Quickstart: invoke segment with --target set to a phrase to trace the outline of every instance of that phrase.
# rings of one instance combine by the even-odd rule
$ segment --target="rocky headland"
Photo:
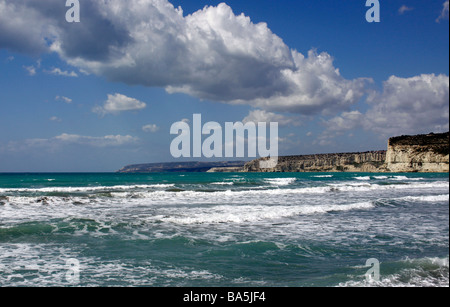
[[[441,134],[434,134],[410,136],[402,136],[389,139],[388,148],[385,164],[386,169],[391,172],[449,172],[449,132]]]
[[[265,159],[257,159],[246,164],[243,168],[242,172],[344,172],[377,172],[379,168],[383,166],[386,156],[386,151],[369,151],[371,152],[355,153],[343,153],[323,154],[296,156],[287,156],[279,157],[277,165],[273,168],[260,168],[260,161]]]
[[[387,150],[352,153],[342,153],[288,156],[279,157],[276,166],[272,168],[260,168],[260,162],[269,160],[267,158],[262,158],[247,162],[183,162],[161,163],[128,165],[117,172],[124,173],[178,172],[365,172],[369,173],[384,172],[449,172],[449,132],[445,133],[394,137],[389,139]]]
[[[363,152],[357,153],[345,153],[323,154],[279,157],[277,165],[272,168],[260,168],[260,162],[269,159],[265,158],[257,159],[245,164],[241,169],[213,168],[210,172],[285,172],[388,172],[449,172],[449,132],[437,134],[431,133],[426,135],[404,136],[389,138],[387,150]]]

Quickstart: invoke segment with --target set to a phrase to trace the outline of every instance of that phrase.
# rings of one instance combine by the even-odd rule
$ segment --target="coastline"
[[[287,156],[279,156],[275,168],[260,168],[260,162],[269,160],[269,158],[261,158],[246,162],[241,161],[233,162],[181,162],[142,164],[125,166],[117,173],[140,173],[169,172],[194,172],[227,173],[233,172],[240,173],[271,173],[336,172],[375,173],[449,173],[449,132],[445,133],[394,137],[388,140],[387,150],[383,150],[352,153],[339,153]]]

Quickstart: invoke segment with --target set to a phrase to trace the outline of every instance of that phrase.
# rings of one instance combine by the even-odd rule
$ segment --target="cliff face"
[[[247,172],[370,172],[449,172],[449,133],[408,136],[393,137],[389,141],[387,151],[376,151],[360,153],[322,154],[317,155],[295,156],[279,157],[278,163],[275,168],[264,169],[260,168],[260,162],[268,159],[258,159],[250,162],[245,165],[242,171]]]
[[[325,154],[298,156],[291,156],[279,157],[278,162],[275,168],[260,169],[260,161],[265,159],[260,159],[249,162],[244,167],[244,172],[339,172],[343,171],[352,172],[377,172],[383,166],[386,156],[386,151],[370,151],[372,152],[356,153]]]
[[[388,149],[386,156],[386,167],[388,171],[395,172],[449,172],[449,133],[444,133],[442,134],[434,134],[411,136],[404,136],[392,138],[389,140]]]
[[[279,157],[276,167],[264,169],[260,167],[260,162],[269,159],[258,159],[247,163],[243,162],[185,162],[132,165],[123,168],[119,172],[128,173],[151,172],[268,172],[387,172],[449,172],[449,133],[396,137],[389,139],[387,151],[374,151],[358,153],[324,154],[297,156],[289,156]]]

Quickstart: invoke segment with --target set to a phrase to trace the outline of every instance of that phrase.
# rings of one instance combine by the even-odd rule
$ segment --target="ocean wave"
[[[81,277],[79,286],[184,286],[187,282],[203,284],[204,282],[217,283],[224,279],[224,276],[204,268],[185,265],[170,264],[162,261],[156,263],[146,259],[130,262],[125,259],[100,259],[94,256],[83,256],[78,250],[73,248],[69,249],[63,246],[54,244],[22,244],[6,244],[0,245],[0,286],[27,287],[65,287],[74,285],[67,280],[67,272],[71,268],[68,264],[69,259],[79,260]]]
[[[18,240],[20,238],[34,238],[33,242],[40,238],[62,236],[70,236],[74,237],[87,235],[98,238],[113,235],[125,238],[138,239],[150,239],[141,234],[135,229],[136,221],[131,219],[126,220],[118,220],[101,217],[91,216],[85,215],[85,217],[65,217],[58,214],[53,217],[51,221],[46,220],[27,222],[18,222],[8,226],[0,227],[0,238],[10,241]]]
[[[42,196],[38,197],[34,196],[30,197],[31,196],[7,196],[4,201],[6,205],[21,206],[20,205],[28,206],[37,205],[62,205],[66,204],[79,205],[88,205],[93,203],[93,200],[87,197],[66,197],[46,196]],[[113,194],[110,195],[113,196]]]
[[[394,176],[390,178],[392,180],[401,181],[405,180],[416,181],[424,180],[424,178],[412,178],[405,176]]]
[[[287,186],[293,183],[298,179],[295,178],[269,178],[264,180],[266,181],[264,182],[271,184],[271,185],[280,186]]]
[[[174,184],[166,184],[138,186],[124,186],[87,188],[56,188],[57,192],[72,191],[74,195],[53,195],[54,189],[37,189],[42,195],[29,194],[4,196],[0,199],[2,205],[27,205],[36,204],[47,205],[51,204],[60,205],[68,204],[85,205],[96,201],[104,201],[109,202],[117,199],[126,200],[130,202],[134,199],[141,201],[146,200],[145,204],[157,203],[168,204],[181,204],[185,203],[196,204],[204,203],[209,204],[216,204],[221,202],[258,204],[263,200],[268,200],[275,204],[280,203],[284,199],[294,197],[298,195],[313,195],[340,193],[355,193],[376,191],[401,190],[424,191],[428,194],[435,193],[446,193],[448,189],[448,182],[415,183],[397,184],[386,184],[347,182],[342,183],[331,183],[323,186],[271,188],[253,187],[246,189],[233,187],[228,182],[225,186],[230,186],[225,190],[219,189],[200,189],[192,190],[195,186],[190,189],[177,188]],[[408,201],[443,201],[448,200],[448,194],[439,194],[437,195],[407,196],[400,199]],[[75,191],[83,191],[88,195],[78,195]],[[43,191],[51,191],[49,195],[41,191]],[[219,181],[214,186],[220,186]]]
[[[70,285],[65,278],[68,267],[66,260],[72,258],[79,258],[77,253],[69,248],[60,245],[50,244],[46,242],[41,244],[24,243],[14,244],[8,243],[0,244],[0,287],[31,286],[29,287],[64,286]]]
[[[212,182],[214,183],[210,183],[213,185],[234,185],[234,182]]]
[[[437,181],[435,182],[413,183],[389,184],[365,183],[355,183],[349,182],[343,183],[329,184],[334,187],[340,191],[359,191],[384,190],[390,190],[394,189],[398,190],[413,189],[425,189],[444,188],[449,189],[449,183],[442,181]]]
[[[417,259],[405,259],[391,265],[395,266],[397,272],[395,273],[383,276],[383,263],[381,263],[381,273],[379,281],[367,281],[363,275],[357,281],[356,278],[352,280],[340,283],[337,287],[449,287],[449,260],[448,256],[446,258],[428,257]]]
[[[415,202],[413,201],[432,202],[444,202],[444,201],[448,202],[449,200],[449,194],[444,194],[446,195],[437,195],[417,196],[408,196],[400,198],[402,200],[410,201]]]
[[[354,177],[354,179],[359,180],[363,180],[363,181],[367,180],[371,180],[371,177],[369,176],[357,176],[359,177]]]
[[[425,179],[426,178],[418,177],[419,178],[413,177],[409,177],[402,175],[389,176],[383,175],[379,175],[375,176],[357,176],[353,178],[356,180],[365,181],[369,181],[374,179],[377,180],[383,180],[402,181],[420,181]]]
[[[215,206],[208,209],[202,208],[186,208],[185,214],[166,216],[163,219],[164,222],[169,222],[177,224],[189,225],[194,224],[240,223],[255,222],[266,220],[273,220],[301,215],[323,214],[333,212],[356,210],[365,210],[373,208],[374,204],[370,202],[355,203],[340,205],[315,205],[293,206],[229,206],[225,205],[221,206]]]
[[[6,178],[0,191],[0,286],[70,286],[65,279],[66,260],[72,258],[79,260],[81,267],[80,286],[271,286],[360,286],[375,287],[448,286],[448,181],[445,175],[404,175],[408,176],[424,176],[425,180],[393,180],[393,174],[370,174],[370,180],[356,180],[355,176],[365,177],[369,174],[255,174],[241,175],[215,174],[202,176],[186,174],[184,180],[176,174],[146,176],[126,175],[121,182],[114,176],[75,177],[75,181],[54,175],[39,176],[39,182],[31,182],[31,177],[10,189],[15,184]],[[368,256],[380,258],[381,278],[380,282],[366,282],[364,274],[369,269],[362,266]],[[237,270],[225,270],[230,264],[239,265]],[[331,259],[333,263],[323,266],[323,259]],[[47,182],[42,178],[57,178],[56,182]],[[311,176],[326,176],[322,181]],[[407,255],[421,259],[408,259]]]
[[[23,192],[48,193],[80,193],[85,192],[108,191],[127,191],[135,189],[142,189],[163,188],[167,188],[175,186],[175,184],[153,184],[151,185],[127,185],[105,186],[98,186],[76,187],[57,187],[35,188],[0,188],[0,193]]]

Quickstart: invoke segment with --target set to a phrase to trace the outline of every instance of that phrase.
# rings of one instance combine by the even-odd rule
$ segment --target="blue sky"
[[[175,137],[169,133],[172,123],[191,118],[194,113],[202,113],[203,122],[278,121],[280,125],[280,155],[360,151],[385,149],[388,137],[397,135],[448,131],[449,68],[449,42],[448,1],[440,0],[380,0],[381,23],[368,23],[364,17],[368,8],[363,0],[338,1],[326,0],[249,0],[215,1],[185,0],[111,1],[109,7],[96,0],[80,0],[81,22],[73,25],[65,21],[65,0],[0,0],[0,172],[89,172],[114,171],[127,164],[171,161],[170,144]]]

